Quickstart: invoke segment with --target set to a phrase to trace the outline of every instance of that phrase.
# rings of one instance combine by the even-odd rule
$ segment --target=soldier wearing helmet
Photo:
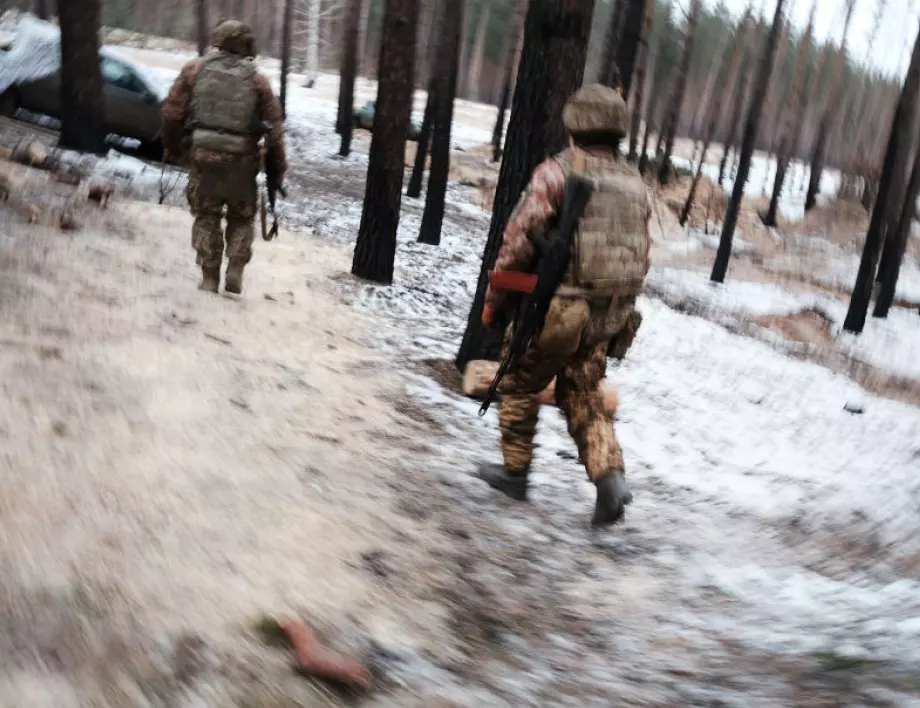
[[[167,155],[174,158],[187,158],[190,162],[187,196],[194,219],[192,244],[202,271],[201,291],[218,292],[224,249],[228,257],[225,291],[241,293],[243,270],[252,257],[253,228],[257,205],[257,175],[260,168],[259,143],[264,134],[265,168],[268,179],[280,185],[287,168],[285,152],[282,110],[266,77],[258,72],[253,61],[257,51],[252,30],[245,23],[226,19],[215,28],[212,38],[212,50],[208,55],[189,62],[182,69],[163,107],[162,136]],[[226,208],[226,232],[222,231],[222,218]]]
[[[618,92],[601,85],[587,85],[575,93],[564,108],[563,121],[571,137],[571,147],[539,164],[507,224],[494,271],[533,271],[537,253],[529,235],[543,235],[553,227],[561,209],[566,179],[573,171],[593,181],[594,190],[576,234],[565,278],[553,298],[541,333],[513,370],[501,380],[499,419],[503,464],[482,464],[478,475],[491,486],[518,500],[526,500],[539,408],[538,394],[556,378],[555,396],[597,494],[592,525],[604,527],[620,520],[632,498],[626,481],[623,455],[615,435],[613,418],[605,410],[600,389],[609,356],[623,358],[642,320],[635,303],[649,267],[649,204],[646,187],[637,170],[621,161],[619,146],[627,131],[627,106]],[[482,319],[485,326],[497,330],[508,318],[513,294],[488,288]]]

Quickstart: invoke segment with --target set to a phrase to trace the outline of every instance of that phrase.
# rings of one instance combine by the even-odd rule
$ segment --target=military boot
[[[199,290],[208,292],[217,293],[219,288],[220,274],[220,269],[218,265],[218,268],[202,267],[202,279],[199,285]]]
[[[623,471],[616,470],[607,473],[596,482],[597,492],[596,505],[592,521],[592,526],[606,526],[614,524],[623,518],[626,506],[632,502],[632,496]]]
[[[225,281],[225,291],[231,293],[240,294],[242,290],[242,281],[245,264],[238,261],[231,260],[228,264]]]
[[[511,498],[520,501],[527,501],[527,473],[510,473],[503,464],[488,463],[480,466],[478,472],[478,477],[484,481],[491,487],[502,492]]]

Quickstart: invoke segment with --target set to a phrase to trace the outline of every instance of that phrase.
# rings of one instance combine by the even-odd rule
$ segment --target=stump
[[[483,399],[487,392],[498,369],[499,363],[486,360],[473,360],[468,363],[463,376],[462,390],[465,395],[475,399]],[[618,396],[616,388],[605,380],[601,385],[605,408],[610,415],[615,415],[618,404]],[[539,395],[539,400],[542,405],[555,406],[555,378]]]

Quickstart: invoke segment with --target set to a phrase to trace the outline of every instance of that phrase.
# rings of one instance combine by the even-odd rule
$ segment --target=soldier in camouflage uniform
[[[550,305],[543,331],[515,368],[500,384],[502,399],[499,411],[503,465],[482,465],[478,474],[491,486],[518,500],[525,500],[539,408],[538,394],[556,377],[556,398],[589,476],[598,489],[592,525],[610,525],[620,520],[632,498],[626,481],[623,455],[615,435],[613,418],[605,410],[600,389],[609,356],[623,358],[642,320],[635,305],[649,267],[649,219],[651,211],[646,188],[637,170],[620,160],[619,144],[627,131],[626,104],[616,91],[597,84],[581,88],[566,105],[563,118],[572,139],[572,147],[538,165],[505,230],[494,270],[533,272],[537,252],[528,234],[544,234],[554,226],[562,206],[566,176],[574,172],[591,179],[595,188],[573,242],[571,260],[564,279]],[[489,288],[483,314],[483,325],[493,328],[507,319],[512,294]]]
[[[271,89],[268,79],[257,71],[253,61],[256,51],[252,30],[242,23],[228,19],[217,26],[211,44],[217,50],[184,65],[163,107],[162,133],[164,146],[169,156],[191,159],[187,196],[194,218],[192,241],[202,273],[201,290],[217,293],[225,241],[228,260],[225,284],[226,292],[241,293],[244,266],[251,260],[257,199],[257,175],[260,167],[259,140],[265,134],[265,171],[279,185],[286,170],[282,109]],[[227,225],[225,236],[220,227],[225,208]]]

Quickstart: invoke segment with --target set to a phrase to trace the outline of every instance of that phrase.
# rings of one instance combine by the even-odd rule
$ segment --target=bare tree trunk
[[[360,0],[349,0],[347,8],[346,21],[341,61],[340,80],[338,103],[337,131],[341,136],[341,143],[339,153],[342,157],[350,155],[353,123],[355,82],[357,71],[357,48],[360,14]]]
[[[287,87],[287,81],[290,68],[293,16],[293,0],[285,0],[283,25],[282,30],[282,48],[280,82],[280,100],[283,114],[286,119]]]
[[[428,84],[431,77],[431,60],[429,55],[436,50],[436,45],[438,33],[438,23],[437,18],[440,0],[421,0],[419,25],[417,33],[417,40],[415,65],[416,83],[421,86]]]
[[[616,61],[617,68],[624,98],[629,96],[631,90],[638,57],[643,40],[650,28],[650,14],[655,0],[626,0],[626,4],[621,32],[617,46]]]
[[[720,76],[721,84],[729,88],[719,93],[716,98],[709,107],[708,120],[698,166],[693,178],[686,202],[680,216],[680,226],[685,226],[689,218],[693,205],[705,162],[707,152],[714,137],[720,120],[725,102],[731,98],[730,87],[735,86],[737,74],[740,70],[744,43],[750,22],[751,5],[742,18],[735,33],[727,56],[723,58],[722,65],[716,73]]]
[[[604,39],[603,56],[600,71],[600,82],[610,87],[617,88],[621,85],[617,62],[617,49],[620,39],[627,0],[614,0]]]
[[[901,212],[901,198],[906,192],[905,179],[916,123],[918,91],[920,87],[920,35],[918,35],[913,51],[910,66],[895,113],[879,185],[878,194],[873,210],[853,292],[844,325],[844,330],[855,333],[861,333],[865,324],[880,252],[886,241],[885,229]]]
[[[502,155],[502,140],[507,111],[510,102],[514,79],[517,73],[524,37],[524,24],[527,8],[528,0],[518,0],[514,21],[514,33],[509,38],[508,48],[504,76],[496,121],[493,131],[492,141],[493,149],[493,162],[498,162]]]
[[[648,94],[650,89],[649,80],[654,71],[649,72],[650,54],[649,39],[651,34],[654,0],[648,0],[645,4],[645,11],[644,24],[636,69],[636,88],[634,96],[629,145],[628,160],[633,163],[637,163],[638,157],[637,151],[640,123],[645,112]]]
[[[468,98],[478,101],[483,100],[482,72],[485,56],[486,44],[492,12],[492,0],[484,0],[480,12],[476,34],[475,43],[472,53],[472,57],[467,74],[466,82],[468,93]]]
[[[791,158],[798,150],[801,128],[804,118],[804,112],[808,105],[807,98],[808,68],[807,63],[811,54],[814,19],[817,8],[817,0],[812,6],[808,24],[798,44],[794,66],[793,84],[790,88],[790,96],[784,111],[781,142],[776,154],[776,172],[769,207],[762,221],[766,226],[773,227],[777,225],[778,206]]]
[[[691,12],[687,20],[686,32],[682,59],[681,64],[664,129],[663,133],[665,137],[664,154],[659,165],[658,180],[663,186],[668,183],[670,175],[670,161],[676,138],[687,84],[688,73],[692,59],[696,31],[700,14],[702,9],[702,0],[692,0]]]
[[[734,182],[732,197],[728,205],[716,258],[710,280],[720,283],[724,281],[731,254],[732,240],[739,213],[762,114],[758,105],[752,104],[749,110],[741,150],[738,173]],[[758,69],[754,96],[764,96],[768,91],[779,39],[782,33],[784,0],[777,0],[773,23]]]
[[[416,47],[419,0],[386,0],[378,73],[379,82],[362,217],[353,259],[352,272],[356,276],[384,284],[392,284],[396,244],[396,236],[400,215],[406,138],[411,114],[414,85],[413,67]]]
[[[313,88],[318,78],[320,59],[319,55],[320,35],[320,26],[321,4],[320,0],[307,0],[306,32],[305,79],[304,87]],[[353,21],[350,16],[346,16],[346,36]],[[347,50],[343,46],[343,51]],[[343,41],[348,42],[347,38]]]
[[[450,142],[454,103],[456,96],[459,68],[459,41],[464,18],[465,0],[449,0],[445,7],[436,59],[435,80],[436,84],[431,154],[431,168],[429,176],[426,202],[419,235],[418,242],[430,245],[439,245],[444,211],[444,206],[450,166]]]
[[[476,293],[456,362],[462,372],[467,362],[474,359],[495,359],[498,354],[502,337],[486,330],[480,323],[489,274],[497,256],[508,217],[528,181],[533,170],[546,156],[565,147],[569,140],[562,121],[563,106],[582,82],[594,0],[531,0],[526,19],[524,43],[508,135],[508,142],[502,164],[493,208],[491,225],[483,257]]]
[[[99,0],[58,0],[58,12],[61,34],[61,96],[62,116],[60,136],[61,147],[78,151],[105,154],[104,99],[99,54],[99,37],[101,9]]]
[[[736,145],[741,127],[741,120],[750,98],[752,72],[747,66],[738,76],[733,105],[729,119],[719,171],[718,180],[719,187],[723,186],[729,164],[729,158]],[[762,21],[758,21],[753,44],[757,45],[764,34],[764,27]]]
[[[34,14],[40,19],[45,20],[49,20],[49,9],[48,11],[49,0],[35,0],[34,7]]]
[[[371,12],[371,0],[362,0],[360,8],[358,50],[358,64],[359,70],[363,70],[365,66],[366,54],[368,51],[367,43]]]
[[[426,104],[422,126],[418,140],[413,169],[407,190],[406,196],[412,198],[418,198],[421,194],[424,174],[428,155],[428,150],[435,118],[435,108],[437,100],[437,82],[434,77],[429,82],[427,92]]]
[[[210,29],[208,15],[208,4],[207,0],[196,0],[196,29],[197,43],[199,56],[203,56],[207,53],[208,49]]]

